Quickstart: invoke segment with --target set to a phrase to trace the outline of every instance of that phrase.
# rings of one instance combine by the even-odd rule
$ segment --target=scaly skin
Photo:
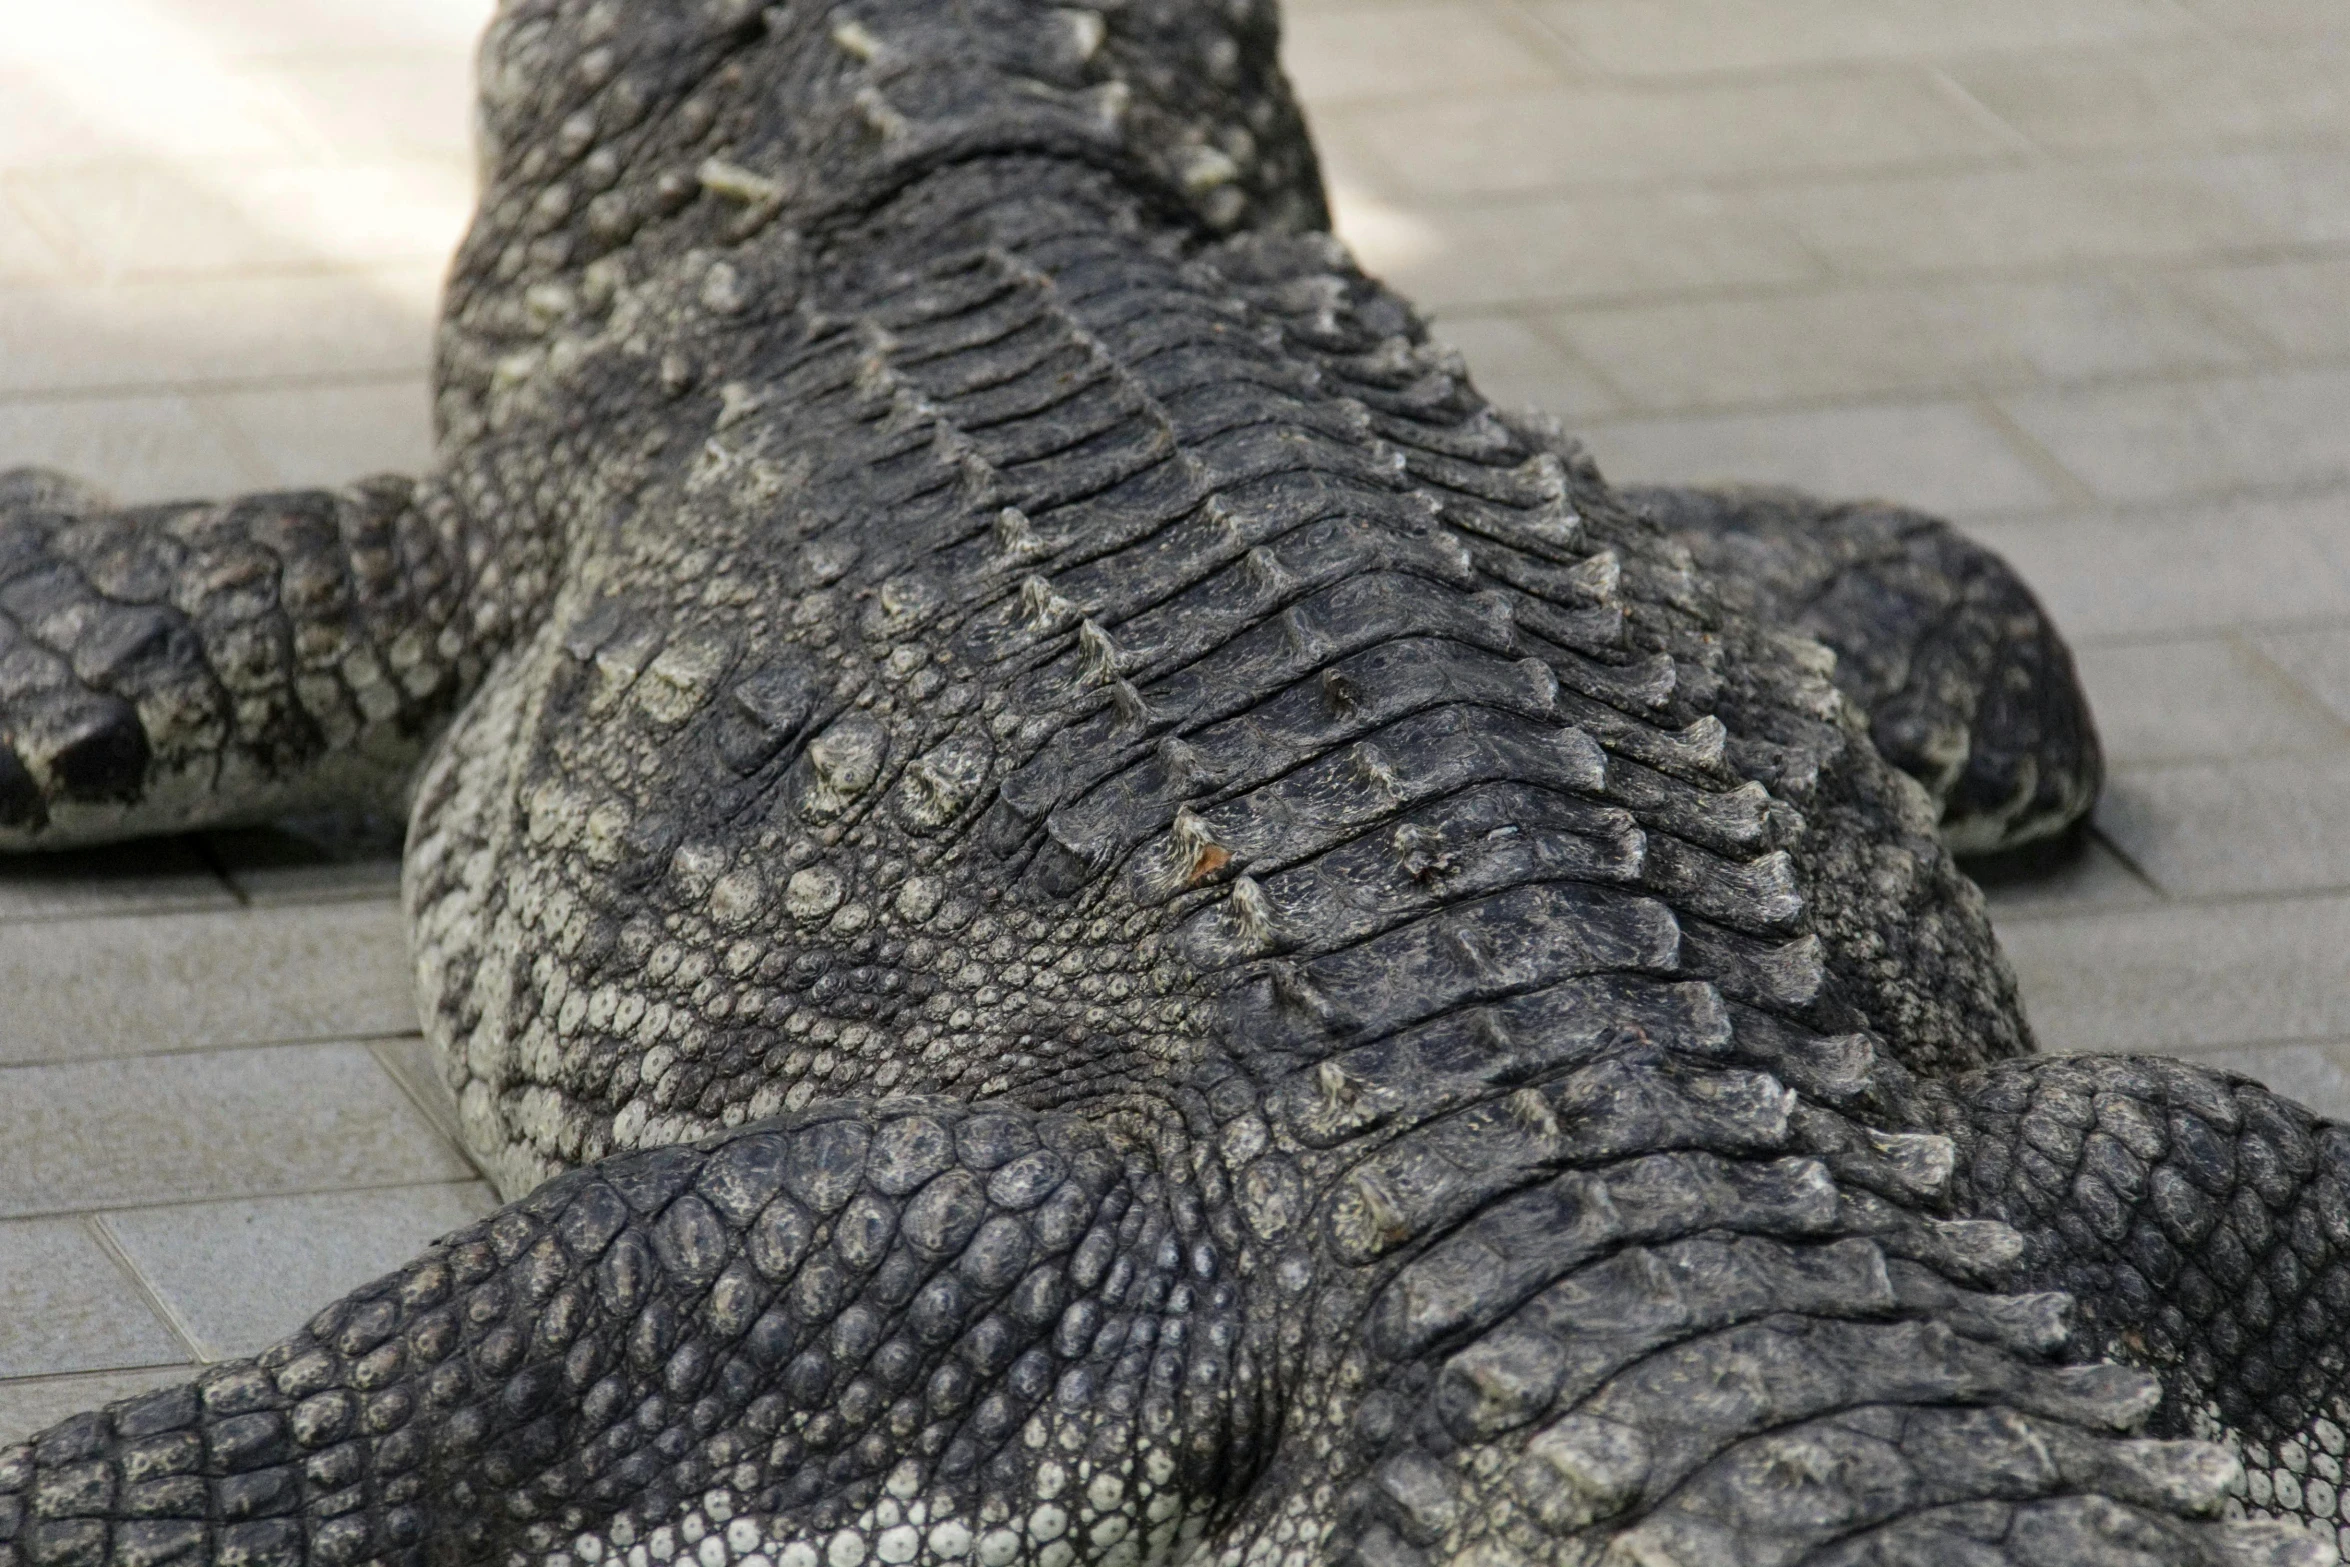
[[[2101,1295],[2063,1183],[2004,1153],[2030,1041],[1976,894],[1936,839],[1936,802],[1878,755],[1823,646],[1734,603],[1561,437],[1500,417],[1332,240],[1263,8],[1136,1],[1107,13],[893,0],[819,9],[532,3],[503,10],[482,54],[489,187],[453,278],[441,345],[441,466],[415,486],[122,514],[42,477],[0,491],[0,609],[53,662],[0,694],[18,848],[244,816],[344,792],[420,744],[405,877],[426,1030],[446,1061],[471,1149],[514,1201],[252,1361],[63,1424],[0,1457],[0,1567],[490,1562],[541,1567],[1258,1564],[2250,1563],[2323,1560],[2330,1545],[2244,1513],[2321,1514],[2313,1488],[2259,1490],[2224,1445],[2135,1435],[2150,1415],[2265,1456],[2332,1429],[2331,1390],[2247,1405],[2243,1355],[2196,1358]],[[154,690],[230,690],[235,702],[150,698],[84,643],[136,602],[155,606]],[[2279,1161],[2241,1149],[2325,1251],[2341,1203],[2323,1158]],[[2151,1199],[2198,1142],[2138,1150]],[[394,709],[368,717],[370,658],[404,675]]]
[[[321,805],[397,806],[428,740],[483,672],[483,636],[506,611],[502,596],[464,594],[467,523],[445,488],[381,478],[340,493],[286,494],[120,511],[58,476],[20,469],[0,479],[0,687],[7,712],[0,747],[0,845],[47,848],[179,827],[265,819]]]
[[[1882,503],[1824,504],[1799,493],[1777,489],[1677,490],[1650,488],[1626,491],[1628,499],[1689,548],[1736,610],[1813,635],[1836,651],[1838,687],[1869,717],[1872,742],[1886,759],[1924,784],[1939,804],[1943,839],[1959,854],[2005,851],[2062,833],[2086,814],[2103,785],[2102,751],[2068,651],[2031,592],[2004,563],[1938,520]]]

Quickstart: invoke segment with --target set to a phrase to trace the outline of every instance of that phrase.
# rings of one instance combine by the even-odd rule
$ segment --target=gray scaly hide
[[[0,1567],[964,1567],[2272,1563],[2329,1560],[2338,1507],[2350,1226],[2343,1134],[2248,1084],[2172,1064],[2037,1060],[1974,890],[1936,833],[1987,846],[2059,829],[2094,795],[2097,751],[2061,645],[2005,569],[1952,535],[1774,496],[1618,496],[1556,431],[1499,413],[1332,239],[1265,5],[1134,0],[1097,12],[994,0],[748,4],[509,0],[482,50],[485,200],[453,273],[441,335],[436,469],[341,491],[125,510],[49,474],[0,480],[0,830],[15,849],[409,799],[406,884],[422,1011],[478,1158],[513,1201],[255,1359],[64,1423],[0,1457]]]

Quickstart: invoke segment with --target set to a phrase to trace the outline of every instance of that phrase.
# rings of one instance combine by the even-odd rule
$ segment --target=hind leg
[[[1877,503],[1836,504],[1779,489],[1680,490],[1656,488],[1625,493],[1695,555],[1724,593],[1757,615],[1814,637],[1837,653],[1836,682],[1867,716],[1873,740],[1886,759],[1923,783],[1941,808],[1942,835],[1956,853],[1987,853],[2054,836],[2088,813],[2102,783],[2101,749],[2069,652],[2038,602],[2006,563],[1935,518]]]
[[[0,473],[0,851],[49,848],[243,821],[335,805],[393,806],[424,743],[477,673],[482,629],[467,621],[467,531],[453,495],[436,483],[379,477],[342,490],[262,494],[221,502],[111,509],[94,491],[56,474],[23,469]]]

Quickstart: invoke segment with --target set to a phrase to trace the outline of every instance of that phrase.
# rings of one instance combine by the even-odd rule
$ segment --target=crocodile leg
[[[1814,636],[1837,654],[1836,682],[1868,717],[1872,740],[1886,759],[1924,784],[1940,809],[1943,836],[1961,854],[2005,850],[2060,833],[2087,814],[2103,782],[2102,753],[2071,656],[2042,607],[2006,563],[1936,518],[1881,503],[1829,503],[1784,488],[1648,489],[1623,492],[1693,553],[1724,594],[1752,615]]]
[[[0,1457],[0,1562],[10,1567],[292,1567],[305,1563],[702,1563],[702,1567],[1068,1559],[1069,1545],[1161,1558],[1202,1536],[1214,1504],[1244,1477],[1262,1389],[1240,1333],[1238,1287],[1185,1174],[1164,1172],[1148,1143],[1078,1118],[899,1101],[884,1108],[841,1102],[722,1140],[619,1157],[560,1178],[333,1306],[258,1359],[209,1369],[194,1383],[73,1418]]]
[[[2244,1459],[2249,1509],[2303,1522],[2326,1539],[2350,1542],[2350,1494],[2343,1481],[2350,1388],[2350,1131],[2239,1077],[2163,1057],[2056,1057],[2006,1062],[1966,1085],[1953,1113],[1963,1154],[1960,1183],[1975,1211],[2013,1223],[2028,1239],[2026,1269],[2036,1287],[2069,1290],[2081,1308],[2075,1349],[2151,1369],[2162,1379],[2165,1397],[2152,1422],[2164,1434],[2221,1440]]]
[[[31,469],[0,474],[0,851],[53,847],[269,817],[300,809],[355,803],[393,809],[423,745],[479,676],[485,628],[468,616],[468,527],[454,494],[438,482],[379,477],[339,490],[254,495],[226,501],[115,509],[72,481]]]

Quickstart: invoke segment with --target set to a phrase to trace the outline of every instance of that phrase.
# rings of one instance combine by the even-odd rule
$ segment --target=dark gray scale
[[[2243,1501],[2257,1513],[2301,1519],[2331,1535],[2348,1524],[2340,1503],[2346,1359],[2330,1320],[2349,1284],[2339,1227],[2329,1216],[2344,1198],[2346,1133],[2241,1078],[2163,1059],[2086,1058],[2017,1064],[1957,1085],[1948,1115],[1965,1157],[1961,1176],[1975,1204],[2016,1224],[2027,1240],[2025,1271],[2038,1287],[2067,1290],[2078,1303],[2077,1347],[2160,1372],[2165,1394],[2151,1426],[2167,1435],[2217,1438],[2235,1450],[2249,1474]]]

